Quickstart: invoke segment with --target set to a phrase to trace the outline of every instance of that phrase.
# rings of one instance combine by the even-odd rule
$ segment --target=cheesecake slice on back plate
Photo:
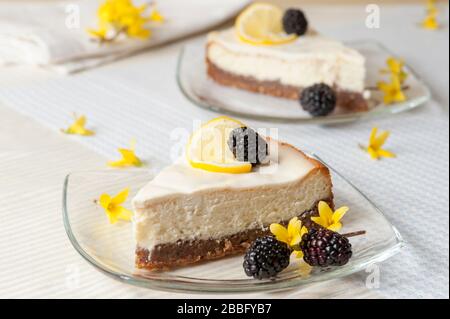
[[[329,170],[322,164],[291,145],[267,138],[269,153],[266,164],[253,166],[249,172],[239,174],[215,172],[193,167],[185,156],[163,170],[151,181],[139,191],[133,201],[135,214],[134,227],[137,245],[136,250],[136,268],[159,269],[187,265],[201,261],[215,259],[244,252],[256,238],[269,233],[268,226],[272,223],[285,223],[295,216],[301,216],[315,211],[318,202],[322,200],[333,204],[332,184]]]
[[[234,87],[253,92],[291,99],[299,99],[302,90],[315,84],[323,83],[335,89],[338,107],[354,111],[363,111],[368,109],[367,102],[364,96],[366,70],[364,56],[354,49],[348,47],[336,40],[328,38],[310,30],[299,36],[290,38],[279,43],[264,39],[263,30],[269,28],[266,24],[278,24],[271,19],[278,19],[282,14],[281,10],[274,6],[266,4],[254,4],[242,13],[238,18],[235,27],[225,30],[212,32],[207,36],[206,55],[207,72],[210,78],[222,85]],[[252,20],[249,27],[255,26],[256,36],[263,38],[259,44],[246,40],[241,20]],[[244,19],[254,11],[262,11],[263,16],[265,11],[275,11],[275,18],[265,19],[257,16]],[[281,29],[281,22],[274,29]],[[285,34],[282,39],[290,36]],[[306,24],[303,29],[306,30]]]

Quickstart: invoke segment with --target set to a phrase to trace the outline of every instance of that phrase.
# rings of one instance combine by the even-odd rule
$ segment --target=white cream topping
[[[233,174],[209,172],[205,170],[194,168],[189,164],[184,156],[178,159],[176,163],[163,169],[156,177],[139,191],[133,201],[135,207],[144,207],[153,203],[152,202],[164,200],[165,197],[180,194],[191,194],[207,190],[222,189],[235,189],[256,187],[262,185],[269,185],[287,183],[304,177],[314,166],[304,155],[299,156],[299,151],[292,147],[275,143],[270,143],[270,147],[271,151],[269,156],[270,164],[266,166],[259,166],[255,168],[251,172],[243,174]]]
[[[270,46],[260,46],[244,43],[238,38],[233,28],[224,31],[212,32],[208,35],[208,48],[207,55],[210,61],[223,70],[239,75],[252,77],[261,81],[280,81],[282,84],[303,87],[322,82],[331,85],[335,85],[340,89],[359,92],[363,92],[365,75],[365,58],[357,51],[347,47],[339,42],[314,33],[305,35],[290,43]]]
[[[283,220],[288,220],[300,212],[310,209],[318,199],[327,199],[331,193],[331,185],[328,178],[319,172],[313,176],[308,175],[315,166],[301,153],[288,145],[279,145],[277,157],[271,142],[271,164],[245,174],[229,174],[215,173],[193,168],[183,159],[168,167],[141,189],[133,201],[135,212],[134,224],[136,241],[139,247],[151,250],[155,245],[183,240],[218,238]]]

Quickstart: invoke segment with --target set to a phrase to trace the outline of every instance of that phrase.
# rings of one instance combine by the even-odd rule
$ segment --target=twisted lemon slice
[[[244,42],[257,45],[271,45],[282,44],[294,41],[298,36],[294,34],[288,34],[284,31],[282,23],[283,15],[283,11],[278,7],[270,4],[260,3],[256,3],[251,5],[240,14],[236,20],[235,27],[238,37]]]
[[[234,119],[225,116],[221,116],[212,120],[201,126],[201,128],[194,132],[191,136],[187,146],[186,153],[187,159],[191,166],[201,169],[213,172],[228,173],[237,174],[250,172],[252,169],[252,164],[248,162],[243,162],[237,161],[227,144],[228,139],[230,134],[233,129],[245,126],[244,124]]]

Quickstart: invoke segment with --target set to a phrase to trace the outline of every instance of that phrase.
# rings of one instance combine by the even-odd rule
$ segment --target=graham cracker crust
[[[233,87],[256,93],[264,94],[287,99],[298,100],[303,88],[281,84],[279,81],[260,81],[253,78],[233,74],[223,70],[218,67],[207,58],[206,57],[207,71],[208,76],[221,85]],[[368,104],[361,93],[353,92],[339,89],[335,87],[337,98],[337,108],[349,112],[363,112],[368,110]]]
[[[244,253],[255,239],[262,236],[271,234],[267,226],[262,229],[256,229],[248,230],[219,239],[198,240],[186,241],[179,241],[172,243],[157,245],[151,252],[147,249],[139,248],[136,249],[136,256],[135,263],[137,268],[150,270],[167,269],[183,266],[209,260],[219,259],[228,256]],[[298,216],[307,227],[314,227],[309,217],[318,215],[316,204],[314,209],[303,212]],[[333,197],[324,200],[333,208],[334,206]],[[281,224],[287,225],[288,221],[283,221]]]

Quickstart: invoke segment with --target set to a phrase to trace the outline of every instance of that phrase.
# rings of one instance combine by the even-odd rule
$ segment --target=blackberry
[[[247,276],[257,279],[270,278],[274,277],[289,265],[289,261],[291,250],[286,244],[277,240],[272,236],[259,237],[254,241],[244,257],[243,267]]]
[[[300,98],[300,102],[304,110],[308,112],[313,116],[324,116],[329,114],[335,109],[337,100],[336,94],[332,88],[324,83],[320,83],[306,88],[302,91]]]
[[[284,13],[283,20],[283,25],[284,31],[288,34],[294,34],[294,33],[300,36],[306,33],[308,26],[308,22],[304,14],[301,10],[295,9],[289,9]]]
[[[329,266],[341,266],[346,264],[352,256],[352,249],[348,239],[340,234],[336,232],[323,228],[317,229],[310,229],[309,232],[303,235],[300,247],[303,252],[305,262],[312,266],[328,267]]]
[[[266,142],[260,135],[250,128],[245,127],[241,127],[235,129],[231,132],[227,143],[230,149],[233,153],[236,159],[240,161],[253,163],[251,164],[256,165],[264,162],[268,154],[268,146]]]

